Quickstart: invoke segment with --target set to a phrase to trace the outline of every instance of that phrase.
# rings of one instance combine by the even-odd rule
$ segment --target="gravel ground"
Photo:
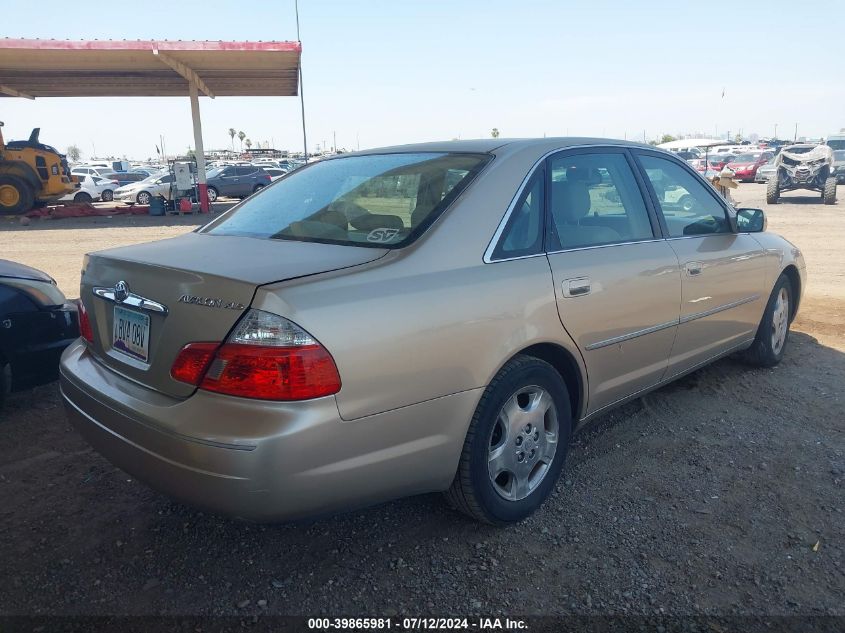
[[[605,416],[575,439],[568,464],[552,499],[529,520],[504,530],[478,525],[449,510],[438,495],[426,495],[314,522],[279,525],[250,525],[205,514],[171,501],[121,472],[89,448],[65,420],[55,383],[13,396],[3,416],[0,445],[0,557],[4,574],[0,589],[0,614],[123,615],[236,615],[281,614],[372,615],[493,614],[845,615],[845,436],[845,296],[844,201],[826,208],[814,197],[770,208],[770,230],[781,232],[805,250],[811,281],[783,363],[773,370],[753,369],[727,358]],[[2,255],[48,270],[69,294],[78,282],[79,256],[92,248],[171,235],[190,228],[190,219],[163,227],[148,220],[120,227],[102,219],[21,227],[0,221]],[[743,185],[734,196],[749,206],[761,206],[762,185]]]

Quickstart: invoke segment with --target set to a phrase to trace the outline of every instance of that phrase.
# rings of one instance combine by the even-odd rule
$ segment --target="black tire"
[[[777,204],[780,196],[779,178],[777,174],[773,174],[767,182],[766,199],[768,204]]]
[[[833,205],[836,201],[837,181],[835,177],[828,177],[825,181],[822,195],[824,204],[829,205]]]
[[[102,201],[109,202],[113,201],[114,197],[113,191],[107,189],[102,192],[100,197]]]
[[[209,204],[215,202],[219,196],[219,194],[216,188],[210,185],[207,189],[207,193]]]
[[[136,202],[140,205],[149,205],[152,200],[152,195],[146,191],[142,191],[137,194],[136,198]]]
[[[776,283],[769,298],[752,346],[744,354],[745,360],[752,365],[766,368],[775,366],[782,360],[789,340],[789,328],[795,311],[794,294],[791,282],[785,274],[781,274]],[[777,350],[773,341],[773,332],[776,316],[777,300],[782,288],[785,289],[788,297],[788,311],[786,317],[786,328],[782,344]]]
[[[448,503],[458,510],[479,521],[495,525],[502,525],[519,521],[527,517],[540,507],[554,488],[564,464],[572,428],[571,406],[566,385],[558,372],[549,364],[536,358],[520,355],[510,360],[499,372],[484,392],[468,428],[457,472],[449,490],[445,493]],[[488,472],[488,458],[501,411],[505,404],[523,389],[531,386],[539,387],[551,396],[558,419],[557,448],[542,478],[526,496],[518,500],[508,500],[498,492]],[[502,445],[509,446],[511,440],[507,439]]]
[[[85,192],[80,192],[75,194],[73,200],[74,203],[91,203],[93,200],[92,196]]]
[[[13,215],[27,212],[32,209],[35,198],[35,193],[30,185],[25,181],[19,178],[12,176],[0,175],[0,215],[8,214]]]

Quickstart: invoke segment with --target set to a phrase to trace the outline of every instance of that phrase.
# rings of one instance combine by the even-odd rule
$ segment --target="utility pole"
[[[336,131],[333,131],[333,152],[336,153],[337,153],[336,137]]]
[[[299,74],[299,86],[301,106],[302,131],[303,135],[304,158],[307,164],[308,158],[305,117],[304,98],[304,92],[302,68],[301,52],[300,51]],[[295,0],[296,25],[297,33],[297,40],[301,47],[298,5],[298,0]]]
[[[794,140],[794,142],[798,142],[797,141],[798,124],[796,121],[795,125]]]
[[[773,137],[776,141],[777,137],[777,129],[778,125],[776,122],[774,125],[774,135]]]

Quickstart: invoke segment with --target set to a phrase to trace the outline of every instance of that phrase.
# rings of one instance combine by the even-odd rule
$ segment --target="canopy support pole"
[[[206,174],[204,153],[197,84],[193,81],[189,81],[189,89],[193,127],[195,150],[195,155],[197,167],[197,179],[198,195],[201,213],[208,213],[210,209],[208,196]]]

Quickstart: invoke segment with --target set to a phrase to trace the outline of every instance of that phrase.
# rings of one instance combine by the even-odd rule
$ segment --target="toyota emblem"
[[[115,299],[119,304],[126,300],[129,296],[129,289],[128,285],[125,281],[121,280],[115,284],[114,289],[114,295]]]

